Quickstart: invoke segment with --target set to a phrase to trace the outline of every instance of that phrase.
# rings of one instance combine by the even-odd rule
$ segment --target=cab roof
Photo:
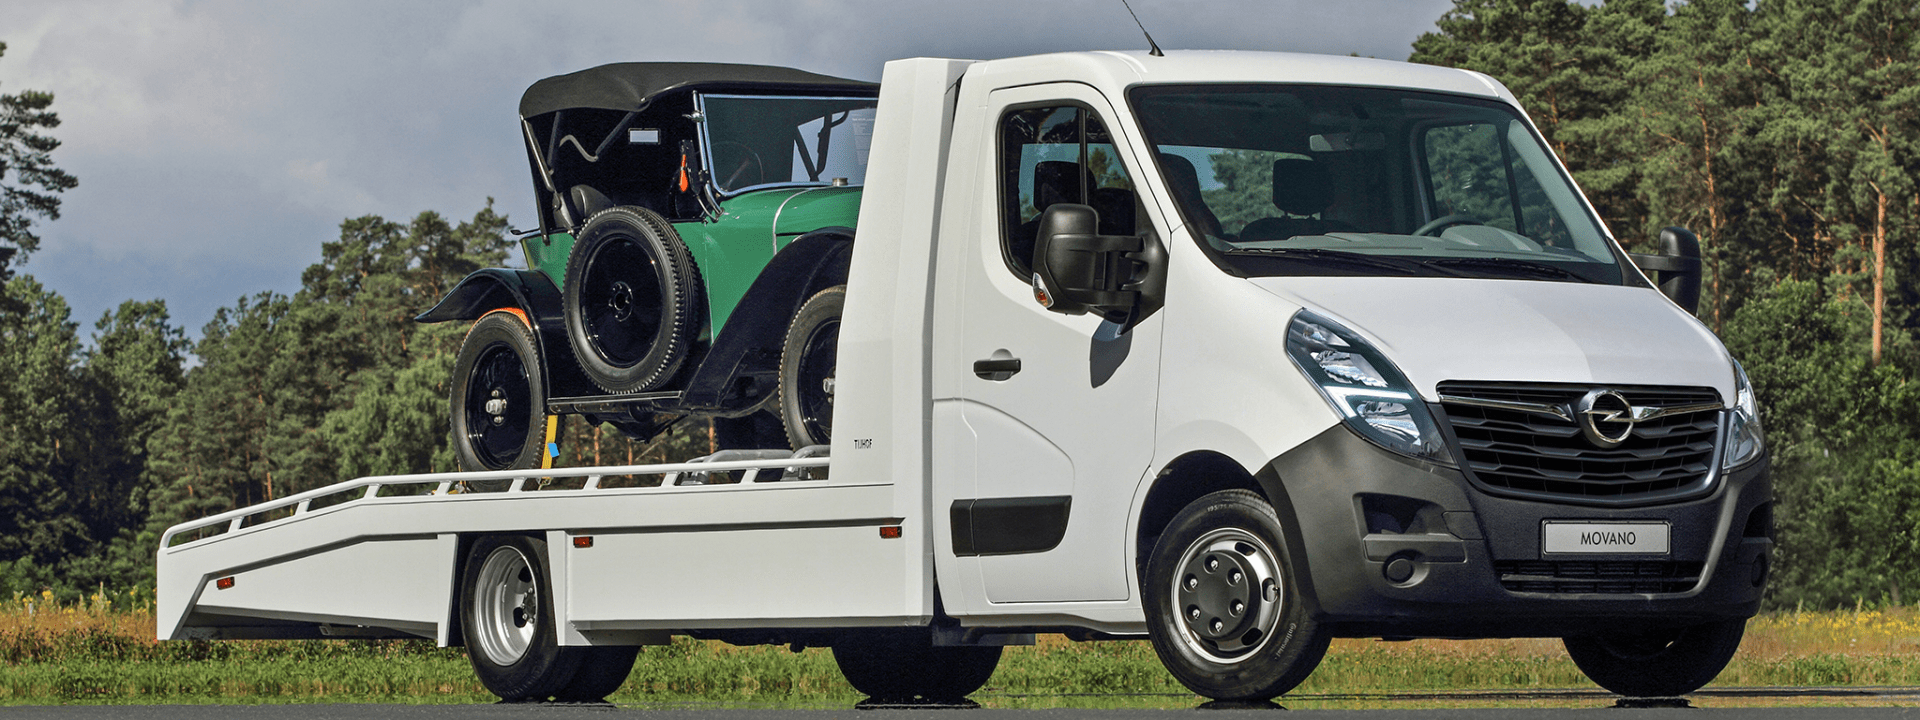
[[[519,106],[520,116],[525,119],[564,109],[586,108],[625,111],[641,110],[652,98],[669,91],[696,88],[741,91],[818,92],[870,96],[878,93],[878,84],[823,75],[790,68],[756,65],[716,63],[653,63],[631,62],[604,65],[537,81],[525,91]]]

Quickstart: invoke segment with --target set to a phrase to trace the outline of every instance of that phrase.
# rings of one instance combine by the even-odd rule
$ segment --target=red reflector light
[[[229,577],[219,578],[216,582],[216,588],[222,590],[232,588],[235,584],[235,578],[230,576]]]
[[[572,541],[575,548],[585,549],[593,546],[593,536],[575,536]]]
[[[879,528],[879,534],[882,539],[898,539],[902,537],[902,528],[899,526],[884,526]]]

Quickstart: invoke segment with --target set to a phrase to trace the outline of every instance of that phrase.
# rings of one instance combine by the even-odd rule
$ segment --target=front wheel
[[[845,301],[846,286],[840,285],[821,290],[803,304],[790,323],[783,348],[779,378],[778,403],[791,447],[796,450],[812,445],[830,444],[840,323]]]
[[[1203,496],[1181,511],[1161,535],[1150,555],[1143,590],[1152,644],[1163,664],[1179,681],[1198,694],[1220,700],[1269,700],[1297,686],[1319,665],[1331,639],[1305,609],[1296,573],[1298,569],[1274,511],[1259,495],[1245,490],[1226,490]]]
[[[1595,683],[1612,692],[1631,697],[1671,697],[1693,692],[1708,683],[1722,671],[1737,650],[1744,633],[1745,620],[1735,619],[1682,628],[1632,632],[1616,632],[1565,638],[1563,642],[1572,660]]]

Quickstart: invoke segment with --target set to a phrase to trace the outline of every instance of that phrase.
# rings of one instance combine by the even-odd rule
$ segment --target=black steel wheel
[[[469,331],[457,357],[450,397],[451,436],[460,468],[471,471],[539,468],[545,448],[546,392],[540,371],[540,354],[531,328],[515,313],[502,311],[485,314]]]
[[[1671,697],[1693,692],[1708,683],[1724,669],[1738,648],[1744,633],[1745,619],[1733,619],[1688,627],[1617,632],[1565,638],[1563,642],[1572,660],[1595,683],[1612,692],[1632,697]]]
[[[779,379],[779,406],[791,448],[796,450],[812,445],[830,444],[836,367],[841,315],[844,309],[846,286],[840,285],[822,290],[807,300],[796,313],[789,326],[784,344]]]
[[[833,645],[833,655],[843,675],[855,689],[876,700],[908,702],[915,701],[957,701],[983,687],[996,669],[1003,649],[997,646],[932,646],[930,630],[920,629],[878,630],[849,635]]]
[[[581,662],[579,649],[558,646],[544,541],[525,536],[490,536],[477,539],[470,548],[462,575],[459,618],[468,654],[479,680],[490,691],[507,701],[544,701],[570,685]]]
[[[671,379],[685,359],[693,335],[697,330],[699,286],[691,256],[670,224],[650,210],[626,206],[601,211],[588,220],[570,252],[562,290],[563,308],[574,353],[587,378],[608,393],[629,393],[654,389]]]
[[[1225,490],[1203,496],[1183,509],[1162,533],[1149,557],[1142,590],[1152,643],[1161,661],[1178,680],[1198,694],[1219,700],[1267,700],[1285,693],[1307,678],[1323,657],[1331,638],[1306,611],[1296,576],[1296,566],[1275,513],[1263,497],[1246,490]]]

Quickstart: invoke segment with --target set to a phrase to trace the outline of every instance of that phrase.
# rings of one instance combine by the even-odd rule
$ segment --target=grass
[[[0,704],[119,703],[307,703],[311,702],[484,703],[495,699],[476,682],[462,650],[419,641],[279,641],[155,642],[150,598],[137,594],[99,595],[64,606],[49,595],[14,598],[0,613]],[[1556,639],[1396,642],[1338,639],[1317,671],[1287,700],[1290,707],[1353,706],[1353,697],[1392,692],[1499,690],[1537,688],[1594,688],[1570,662]],[[1771,614],[1752,619],[1740,653],[1714,684],[1718,686],[1920,686],[1920,609],[1858,609]],[[742,647],[677,638],[672,645],[647,648],[615,703],[647,706],[710,705],[844,708],[861,699],[840,677],[829,652],[814,648],[796,654],[779,647]],[[1076,643],[1045,635],[1036,646],[1009,649],[997,673],[976,699],[997,707],[1103,706],[1190,707],[1198,701],[1167,674],[1145,642]]]

